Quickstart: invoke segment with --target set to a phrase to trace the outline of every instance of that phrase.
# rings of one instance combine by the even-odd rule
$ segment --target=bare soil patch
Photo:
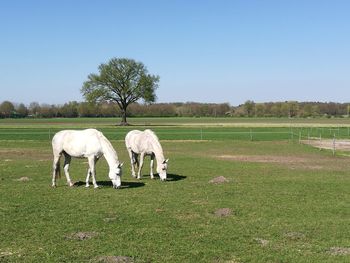
[[[38,149],[39,150],[27,149],[8,149],[4,148],[6,149],[0,149],[0,158],[3,159],[7,158],[6,159],[5,161],[12,161],[13,159],[18,160],[18,159],[41,160],[51,160],[52,156],[52,155],[51,151],[45,151]]]
[[[265,155],[222,155],[215,157],[226,160],[230,160],[244,162],[267,163],[272,163],[277,164],[284,165],[291,169],[304,168],[314,170],[320,170],[325,168],[328,166],[326,163],[328,159],[323,157],[323,159],[318,156],[317,158],[313,156],[287,156]]]
[[[264,247],[265,245],[266,247],[269,243],[269,240],[264,239],[260,238],[255,238],[254,240],[259,244]]]
[[[66,238],[68,239],[77,240],[81,240],[79,241],[90,239],[97,236],[99,234],[95,232],[75,232],[73,233],[72,233],[68,235],[66,235]]]
[[[232,210],[229,208],[221,208],[217,210],[214,213],[215,216],[220,217],[226,217],[231,215],[232,214]]]
[[[22,177],[18,179],[15,179],[15,181],[26,182],[27,182],[31,179],[28,177]]]
[[[300,142],[304,144],[310,145],[317,148],[322,149],[326,149],[331,150],[335,147],[336,150],[346,151],[350,151],[350,140],[337,140],[333,141],[333,139],[326,139],[318,140],[317,138],[313,138],[309,140],[301,140]]]
[[[283,156],[263,155],[222,155],[218,157],[221,159],[234,160],[248,162],[272,163],[281,163],[285,164],[292,163],[301,163],[305,162],[305,158],[301,157],[291,156]]]
[[[217,184],[226,183],[230,181],[223,176],[218,176],[220,177],[217,177],[209,181],[209,183]]]
[[[305,238],[305,235],[303,233],[297,232],[288,232],[284,235],[287,239],[295,241],[297,240],[300,240]]]
[[[14,252],[8,251],[1,251],[0,254],[0,259],[8,256],[11,256],[15,253]]]
[[[333,247],[329,249],[329,252],[330,254],[335,256],[340,255],[350,255],[350,248],[348,247]]]
[[[107,263],[133,263],[134,261],[131,257],[123,256],[101,256],[97,258],[96,259],[94,262]]]
[[[103,221],[106,222],[112,222],[116,220],[118,218],[116,217],[106,217],[108,218],[104,218]]]

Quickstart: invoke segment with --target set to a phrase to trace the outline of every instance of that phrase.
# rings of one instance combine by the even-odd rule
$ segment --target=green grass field
[[[348,138],[348,119],[323,119],[290,123],[286,120],[252,119],[157,119],[131,119],[133,127],[118,127],[113,125],[119,120],[108,119],[0,120],[0,262],[118,262],[110,256],[123,256],[135,262],[350,262],[350,206],[350,158],[296,143],[299,133],[332,137],[336,133],[341,137]],[[62,129],[80,129],[90,127],[99,128],[110,139],[121,160],[125,162],[122,189],[114,190],[107,176],[108,168],[104,158],[97,164],[97,180],[101,187],[97,189],[86,189],[83,184],[87,169],[86,160],[73,159],[70,170],[72,179],[76,182],[76,187],[69,188],[63,175],[55,189],[51,188],[51,175],[52,157],[50,140],[55,132]],[[127,130],[150,128],[156,131],[161,141],[166,156],[169,160],[168,181],[151,180],[148,175],[148,158],[144,167],[142,181],[130,177],[130,166],[123,140]],[[221,184],[213,184],[208,181],[223,175],[228,181]],[[227,214],[217,214],[226,207]],[[29,181],[23,181],[23,177],[28,177]]]

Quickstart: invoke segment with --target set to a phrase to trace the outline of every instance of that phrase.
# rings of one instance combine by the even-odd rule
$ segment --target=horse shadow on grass
[[[174,174],[167,174],[167,177],[166,182],[173,182],[183,180],[187,178],[186,176]],[[143,175],[141,180],[152,180],[150,177],[149,175]],[[158,180],[160,179],[158,174],[155,174],[154,177],[156,179],[152,179],[154,180]]]
[[[120,186],[121,189],[136,188],[145,186],[145,183],[141,182],[128,182],[122,181],[121,188]],[[167,182],[173,182],[183,180],[187,178],[186,176],[174,174],[167,174]],[[113,185],[111,181],[97,181],[97,183],[99,186],[108,187],[113,187]],[[85,186],[86,183],[82,181],[78,181],[74,183],[74,186],[77,187]],[[90,185],[90,187],[93,187],[93,185]],[[144,178],[145,179],[148,177]]]
[[[132,188],[136,188],[145,186],[145,183],[141,182],[122,182],[120,188],[123,189]],[[113,187],[113,185],[111,181],[97,181],[97,185],[105,187]],[[74,185],[75,186],[79,187],[80,186],[85,186],[86,183],[82,181],[77,181],[79,182],[75,182]],[[93,187],[91,184],[90,187]]]
[[[183,180],[187,178],[187,176],[180,175],[174,174],[167,174],[167,181],[173,182]]]

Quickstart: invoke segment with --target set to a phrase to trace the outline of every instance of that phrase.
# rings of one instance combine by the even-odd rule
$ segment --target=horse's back
[[[143,132],[138,130],[137,130],[133,130],[128,132],[125,138],[125,143],[127,148],[130,147],[131,147],[132,143],[135,139],[136,138]]]
[[[148,129],[144,131],[134,130],[130,131],[126,136],[125,141],[126,147],[136,153],[139,153],[144,152],[149,154],[149,153],[153,152],[152,142],[154,141],[154,138],[157,138],[154,133],[154,132]]]
[[[100,140],[102,133],[94,129],[88,129],[84,130],[64,130],[59,132],[55,134],[52,141],[52,145],[54,152],[60,152],[64,151],[70,155],[78,157],[82,157],[89,154],[93,152],[98,152],[101,148],[100,144]]]

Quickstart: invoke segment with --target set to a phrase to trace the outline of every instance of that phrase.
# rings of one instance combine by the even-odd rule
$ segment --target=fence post
[[[319,148],[320,152],[322,149],[322,136],[320,132],[319,141],[320,145]]]
[[[200,133],[200,137],[202,141],[203,139],[203,133],[201,128]]]
[[[250,129],[250,140],[253,141],[253,138],[252,129]]]
[[[301,131],[299,131],[299,145],[301,142]]]
[[[333,143],[333,157],[335,155],[336,147],[335,143],[335,139],[336,137],[334,132]]]

